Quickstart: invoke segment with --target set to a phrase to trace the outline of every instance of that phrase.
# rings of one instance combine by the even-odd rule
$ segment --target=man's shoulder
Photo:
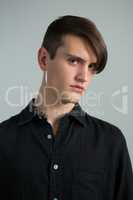
[[[94,116],[87,113],[86,112],[87,119],[94,125],[102,129],[102,128],[105,129],[105,128],[110,129],[120,130],[118,126],[110,122],[100,118]]]
[[[17,114],[13,115],[9,117],[1,122],[0,123],[0,132],[3,130],[9,129],[13,127],[14,127],[15,124],[16,126],[19,118],[20,113]]]
[[[1,122],[0,123],[0,140],[7,140],[12,137],[14,138],[19,131],[18,126],[19,128],[19,124],[21,120],[22,118],[23,120],[23,112],[24,114],[26,109],[24,108],[22,109],[17,113],[13,115],[12,115],[6,119]]]
[[[17,115],[14,115],[8,118],[0,123],[0,151],[7,155],[11,155],[9,154],[11,153],[16,140],[16,138],[18,131],[17,126],[18,122],[19,114],[15,114]]]
[[[18,124],[19,114],[16,114],[8,118],[0,123],[0,138],[1,142],[0,143],[4,141],[5,141],[5,142],[9,140],[15,136],[17,132],[17,128]]]
[[[90,126],[92,130],[101,136],[103,136],[106,140],[106,137],[109,141],[110,139],[116,141],[116,142],[118,141],[120,142],[125,141],[125,137],[121,128],[120,128],[116,125],[103,119],[101,119],[97,117],[91,115],[87,113],[86,112],[87,119],[88,123],[87,121],[87,125],[89,128]]]
[[[29,104],[27,106],[26,104],[24,108],[23,108],[17,113],[13,115],[1,122],[0,123],[0,134],[3,131],[7,131],[5,130],[11,131],[12,129],[16,129],[18,126],[19,125],[24,122],[29,120],[32,119],[32,113],[31,115]]]

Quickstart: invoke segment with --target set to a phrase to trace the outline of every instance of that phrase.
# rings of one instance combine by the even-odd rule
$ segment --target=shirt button
[[[47,137],[48,139],[52,139],[52,135],[50,134],[48,134]]]
[[[54,164],[53,166],[54,170],[57,170],[59,168],[58,164]]]

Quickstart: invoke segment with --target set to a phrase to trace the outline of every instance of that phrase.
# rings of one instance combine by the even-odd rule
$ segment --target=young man
[[[26,107],[18,114],[5,121],[0,124],[0,199],[7,200],[11,199],[16,200],[107,200],[133,200],[133,175],[131,163],[125,138],[120,129],[109,123],[94,117],[83,111],[78,102],[89,86],[94,76],[102,71],[106,65],[107,57],[107,51],[105,43],[100,33],[94,23],[86,18],[75,16],[64,16],[57,19],[50,24],[47,30],[41,47],[38,52],[38,61],[44,75],[42,83],[39,91],[37,97],[32,99]]]

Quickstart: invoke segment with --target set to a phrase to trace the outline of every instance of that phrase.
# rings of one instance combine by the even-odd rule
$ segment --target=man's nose
[[[89,81],[88,80],[89,75],[90,73],[88,69],[88,67],[82,67],[78,70],[76,78],[78,81],[85,82]]]

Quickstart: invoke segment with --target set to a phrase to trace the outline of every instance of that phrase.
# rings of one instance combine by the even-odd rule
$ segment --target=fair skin
[[[74,106],[76,102],[79,101],[81,96],[83,95],[90,84],[95,73],[92,69],[88,67],[93,63],[97,63],[97,59],[91,48],[84,40],[79,37],[71,35],[67,35],[63,37],[64,44],[57,49],[54,59],[51,59],[49,54],[47,50],[43,47],[40,48],[38,52],[38,62],[40,67],[44,73],[44,75],[41,86],[38,94],[42,96],[42,100],[40,105],[41,111],[47,113],[47,119],[51,124],[53,128],[54,134],[56,135],[58,128],[59,123],[59,119],[66,113],[70,112]],[[79,90],[75,88],[71,87],[71,85],[79,85],[83,87],[83,90]],[[45,71],[47,71],[47,84],[45,81]],[[37,101],[40,100],[38,95]]]

